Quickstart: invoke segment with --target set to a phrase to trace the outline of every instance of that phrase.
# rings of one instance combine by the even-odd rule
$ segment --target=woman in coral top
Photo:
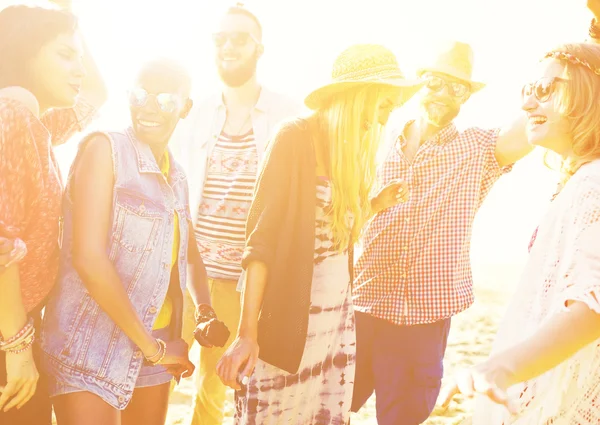
[[[105,90],[94,64],[87,55],[77,30],[77,20],[70,12],[39,7],[13,6],[0,10],[0,88],[2,92],[0,101],[0,237],[19,241],[17,248],[26,246],[26,255],[17,255],[10,265],[0,267],[0,423],[51,424],[51,406],[38,363],[39,351],[35,338],[44,302],[54,283],[57,274],[60,236],[60,208],[62,193],[62,183],[52,147],[63,142],[89,122],[94,110],[104,102]],[[25,249],[16,250],[25,254]]]

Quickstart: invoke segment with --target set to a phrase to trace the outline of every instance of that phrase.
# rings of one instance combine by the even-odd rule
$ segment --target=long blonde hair
[[[332,203],[330,211],[332,218],[332,232],[337,249],[342,250],[348,247],[349,243],[356,241],[364,224],[371,215],[370,197],[376,181],[376,155],[379,147],[383,126],[379,123],[380,115],[378,106],[393,93],[393,88],[377,85],[361,85],[337,94],[311,117],[310,121],[316,125],[316,130],[319,135],[316,148],[321,150],[326,169],[332,188]]]
[[[561,187],[583,165],[600,157],[600,76],[585,66],[573,60],[560,60],[565,65],[563,77],[569,80],[567,84],[562,84],[557,87],[555,102],[561,115],[567,118],[569,125],[569,133],[572,139],[572,152],[569,156],[557,158],[553,153],[547,153],[545,160],[547,164],[558,163],[558,167],[561,173]],[[575,43],[558,46],[553,52],[560,52],[585,62],[595,69],[600,69],[600,45],[585,43]]]

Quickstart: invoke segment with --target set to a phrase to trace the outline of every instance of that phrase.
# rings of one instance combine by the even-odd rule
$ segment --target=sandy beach
[[[486,357],[490,350],[498,324],[505,310],[507,302],[520,270],[520,266],[510,265],[497,265],[497,266],[475,269],[475,291],[476,301],[470,309],[456,316],[453,320],[445,361],[445,376],[449,378],[455,369],[474,364]],[[189,425],[194,391],[192,378],[181,382],[172,395],[167,425]],[[447,425],[468,424],[472,408],[472,403],[458,396],[444,412],[438,407],[424,425]],[[373,396],[364,408],[352,417],[352,425],[375,425],[375,400]],[[226,418],[223,425],[232,425],[233,405],[229,401],[226,406]],[[193,349],[193,355],[197,357],[197,350]],[[232,392],[229,400],[233,399]]]

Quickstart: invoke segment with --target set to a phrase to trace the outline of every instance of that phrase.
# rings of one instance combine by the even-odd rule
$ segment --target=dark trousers
[[[417,425],[423,423],[431,413],[439,395],[443,373],[443,359],[450,327],[450,318],[430,324],[410,326],[399,326],[367,314],[356,312],[357,345],[356,372],[352,411],[357,412],[375,391],[377,419],[379,425]]]
[[[52,418],[52,407],[48,392],[48,385],[46,377],[42,369],[41,364],[42,352],[37,339],[39,334],[41,319],[39,313],[34,316],[35,321],[36,335],[36,341],[33,346],[34,358],[40,377],[37,384],[36,391],[33,397],[20,409],[13,408],[5,413],[0,410],[0,425],[50,425]],[[5,353],[0,351],[0,386],[6,385],[6,357]]]

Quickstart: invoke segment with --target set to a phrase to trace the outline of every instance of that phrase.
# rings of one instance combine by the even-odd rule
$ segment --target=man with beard
[[[261,24],[255,15],[240,4],[228,9],[219,24],[218,32],[213,35],[218,73],[223,83],[222,91],[209,98],[190,114],[188,121],[189,127],[183,127],[176,138],[181,161],[186,169],[190,187],[190,204],[195,226],[195,236],[207,270],[212,305],[217,315],[231,331],[231,336],[224,347],[208,349],[201,347],[200,360],[197,376],[197,394],[192,425],[221,424],[223,420],[223,409],[227,391],[216,373],[216,364],[233,339],[240,317],[240,293],[236,290],[242,274],[241,259],[245,242],[245,226],[260,163],[270,138],[280,123],[300,111],[300,105],[259,85],[256,74],[257,63],[263,53]],[[189,307],[183,334],[190,339],[196,322]]]
[[[375,391],[378,423],[382,425],[415,425],[424,422],[434,407],[440,388],[443,371],[442,364],[452,316],[468,308],[473,302],[472,282],[469,253],[472,224],[475,214],[494,183],[511,165],[531,151],[526,139],[524,118],[508,128],[487,130],[472,127],[460,133],[452,122],[471,95],[485,86],[471,79],[473,56],[471,46],[454,41],[431,65],[419,71],[419,75],[425,82],[420,103],[421,113],[417,119],[406,123],[378,172],[380,184],[384,185],[395,179],[403,179],[408,183],[410,192],[409,201],[383,211],[374,217],[364,233],[363,252],[355,267],[354,296],[357,336],[357,367],[352,411],[357,411]]]

